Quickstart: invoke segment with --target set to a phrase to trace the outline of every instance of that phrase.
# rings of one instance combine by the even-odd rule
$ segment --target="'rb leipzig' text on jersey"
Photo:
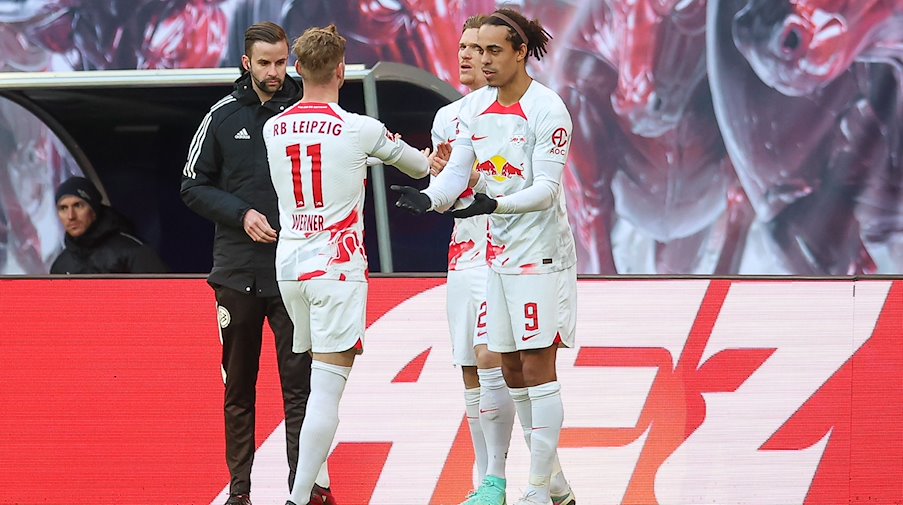
[[[476,159],[476,169],[487,184],[487,193],[494,198],[511,195],[532,185],[535,177],[534,163],[540,161],[564,164],[567,159],[572,123],[564,103],[556,93],[534,80],[518,103],[505,107],[497,101],[498,89],[488,86],[473,92],[463,99],[459,117],[460,126],[457,141],[472,144]],[[489,242],[486,255],[490,268],[501,273],[545,273],[563,270],[576,264],[576,255],[573,236],[567,218],[565,196],[558,176],[559,190],[551,207],[545,210],[520,214],[490,214],[489,219]]]
[[[387,161],[397,160],[403,148],[378,120],[346,111],[334,103],[300,102],[266,122],[263,130],[272,180],[278,199],[280,228],[276,260],[277,280],[335,279],[362,282],[366,280],[367,261],[363,238],[363,209],[365,196],[366,160],[369,155]]]

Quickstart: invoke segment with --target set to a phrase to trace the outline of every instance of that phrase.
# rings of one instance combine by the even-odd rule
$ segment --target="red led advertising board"
[[[558,364],[565,414],[559,454],[563,468],[581,504],[666,504],[835,505],[843,503],[897,504],[903,502],[903,282],[888,280],[617,280],[580,280],[577,347],[559,351]],[[224,459],[220,350],[213,293],[202,279],[84,280],[14,280],[0,281],[3,365],[0,369],[0,503],[108,504],[221,504],[229,481]],[[365,353],[356,362],[341,405],[341,421],[329,462],[334,492],[342,505],[456,505],[472,486],[473,456],[466,428],[460,372],[452,366],[445,314],[445,279],[379,279],[371,280]],[[258,388],[257,451],[252,478],[254,503],[282,503],[287,497],[284,440],[280,397],[271,335],[267,329]],[[508,460],[509,500],[525,488],[529,454],[516,425]]]

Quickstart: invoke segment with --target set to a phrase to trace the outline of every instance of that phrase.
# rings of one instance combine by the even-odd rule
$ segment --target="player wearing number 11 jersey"
[[[345,111],[336,103],[305,102],[301,101],[268,121],[264,128],[272,180],[277,193],[281,228],[277,250],[276,265],[278,281],[301,281],[314,279],[364,282],[367,263],[363,240],[363,213],[367,157],[372,156],[387,164],[395,164],[405,173],[417,178],[425,177],[421,153],[395,138],[379,120]]]
[[[299,505],[312,503],[311,491],[320,466],[326,460],[338,423],[338,406],[355,357],[363,350],[367,291],[366,275],[367,263],[363,237],[366,166],[367,156],[373,156],[413,177],[422,178],[429,174],[429,162],[425,155],[390,134],[379,120],[345,111],[337,103],[345,69],[344,57],[345,39],[331,26],[324,28],[311,28],[295,41],[293,49],[304,90],[300,101],[267,121],[263,129],[272,180],[277,195],[281,229],[278,239],[276,259],[276,274],[283,300],[295,326],[294,351],[301,354],[312,350],[310,411],[300,431],[298,468],[288,504]]]

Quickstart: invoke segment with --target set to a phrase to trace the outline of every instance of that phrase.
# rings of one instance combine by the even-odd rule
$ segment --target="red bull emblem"
[[[476,172],[484,173],[490,176],[498,182],[503,182],[514,177],[525,178],[523,169],[513,165],[504,158],[500,156],[494,156],[488,160],[475,165]]]

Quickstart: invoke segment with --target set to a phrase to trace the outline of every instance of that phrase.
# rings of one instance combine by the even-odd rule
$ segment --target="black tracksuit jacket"
[[[250,75],[246,73],[235,82],[235,90],[212,106],[199,127],[191,144],[181,183],[181,197],[188,207],[216,224],[213,253],[213,267],[207,281],[212,285],[222,286],[263,297],[280,296],[275,279],[275,244],[255,243],[243,230],[243,216],[251,208],[265,215],[273,229],[279,230],[277,198],[271,181],[262,129],[268,119],[286,109],[300,98],[301,87],[288,75],[283,86],[268,102],[261,104],[251,82]]]
[[[117,274],[140,273],[165,273],[169,270],[154,250],[132,234],[131,225],[124,218],[111,208],[104,206],[97,209],[97,218],[83,235],[78,238],[65,234],[65,249],[55,260],[50,269],[50,274]]]

